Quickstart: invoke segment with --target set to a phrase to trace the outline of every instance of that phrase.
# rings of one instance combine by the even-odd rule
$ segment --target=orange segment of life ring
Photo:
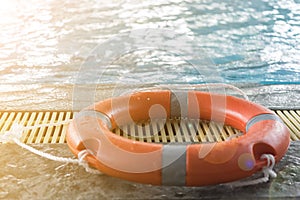
[[[157,91],[151,91],[137,92],[127,96],[116,97],[99,102],[81,111],[69,126],[67,133],[67,142],[70,149],[76,156],[82,149],[88,149],[90,153],[86,159],[90,165],[111,176],[137,182],[158,185],[175,185],[200,186],[228,182],[247,177],[260,170],[266,165],[266,161],[260,160],[260,156],[266,153],[274,155],[276,163],[282,158],[287,150],[290,140],[288,130],[278,117],[270,110],[254,103],[236,97],[196,91],[178,91],[161,90]],[[150,143],[132,140],[115,134],[111,131],[118,126],[148,120],[166,120],[173,117],[218,121],[243,131],[243,136],[226,141],[210,143]]]

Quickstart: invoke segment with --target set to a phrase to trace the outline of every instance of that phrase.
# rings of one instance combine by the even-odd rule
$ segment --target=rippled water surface
[[[162,28],[175,32],[175,38],[180,34],[191,38],[191,45],[195,52],[202,51],[201,56],[211,59],[218,70],[223,82],[234,83],[285,84],[298,84],[300,80],[300,4],[299,0],[291,1],[265,1],[261,0],[249,1],[234,0],[221,2],[212,0],[198,1],[180,1],[176,0],[168,1],[97,1],[93,0],[65,1],[52,0],[48,1],[31,0],[25,1],[12,0],[0,2],[0,83],[5,84],[60,83],[76,83],[81,64],[89,58],[91,50],[100,44],[111,38],[136,29],[151,28],[155,29]],[[123,70],[122,77],[134,74],[135,79],[158,83],[162,82],[181,82],[196,83],[201,82],[195,73],[187,67],[181,67],[187,64],[177,55],[164,55],[168,53],[156,50],[145,52],[137,56],[136,52],[132,52],[119,59],[115,59],[114,65],[110,67],[104,79],[99,82],[112,83],[121,76],[114,73]],[[91,81],[90,76],[82,81]],[[95,64],[94,68],[102,68]],[[165,41],[162,35],[161,42]],[[128,56],[125,63],[124,57]],[[135,70],[131,70],[132,66]]]

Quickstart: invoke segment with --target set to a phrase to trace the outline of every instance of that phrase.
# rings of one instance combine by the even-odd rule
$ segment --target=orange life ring
[[[149,91],[137,92],[130,95],[113,98],[99,102],[81,111],[69,125],[67,133],[67,143],[72,152],[76,155],[86,148],[90,153],[85,159],[92,166],[109,175],[132,181],[157,185],[173,185],[200,186],[228,182],[247,177],[260,170],[266,165],[267,160],[261,160],[260,156],[266,153],[274,155],[276,163],[282,158],[287,150],[290,140],[289,131],[280,119],[270,110],[254,103],[235,97],[197,91],[177,92],[165,90]],[[244,135],[224,142],[208,143],[180,143],[174,144],[150,143],[135,141],[116,135],[111,131],[119,125],[126,124],[132,122],[137,122],[151,118],[169,118],[182,116],[195,119],[222,121],[226,124],[243,131]],[[224,103],[224,107],[217,105]]]

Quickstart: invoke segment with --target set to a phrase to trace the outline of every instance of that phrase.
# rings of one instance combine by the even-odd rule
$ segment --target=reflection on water
[[[112,1],[80,0],[75,2],[70,0],[62,1],[55,0],[47,1],[32,0],[26,1],[13,0],[0,2],[0,83],[21,84],[42,83],[73,83],[80,65],[88,56],[90,51],[98,44],[120,33],[143,28],[166,28],[193,38],[195,50],[202,48],[222,72],[223,79],[227,82],[238,82],[271,84],[290,83],[300,83],[300,44],[300,3],[296,1],[267,1],[261,0],[244,2],[239,0],[218,2],[213,0],[201,1],[182,1],[174,0],[154,2],[149,0],[143,1]],[[163,77],[161,73],[153,74],[149,67],[144,74],[137,74],[140,80],[151,75],[154,82],[159,82]],[[187,70],[186,75],[191,82],[195,82],[194,74]],[[112,75],[115,70],[124,69],[121,62],[119,68],[112,69]],[[115,82],[113,78],[106,77],[108,82]],[[154,59],[162,59],[160,65],[166,64],[162,58],[158,57]],[[135,65],[136,60],[131,60],[131,65]],[[173,71],[177,69],[179,65],[174,65]],[[174,78],[170,77],[168,82],[172,82]]]

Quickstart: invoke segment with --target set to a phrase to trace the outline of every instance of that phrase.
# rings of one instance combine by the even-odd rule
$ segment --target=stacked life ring
[[[230,96],[198,91],[180,91],[159,90],[155,91],[144,91],[136,92],[130,95],[116,97],[99,102],[84,109],[78,113],[70,124],[67,131],[67,143],[72,152],[76,155],[81,151],[86,149],[90,153],[85,158],[89,165],[108,175],[131,181],[156,185],[201,186],[229,182],[248,177],[260,170],[267,165],[267,161],[260,158],[264,154],[272,154],[277,162],[283,157],[287,150],[290,142],[289,131],[280,119],[270,110],[261,106],[240,98]],[[239,137],[219,142],[208,143],[178,142],[160,143],[136,141],[117,135],[111,130],[130,123],[136,123],[147,120],[165,120],[179,117],[191,119],[221,122],[242,131],[243,135]],[[159,131],[152,130],[153,135]],[[222,103],[225,106],[217,106]]]

